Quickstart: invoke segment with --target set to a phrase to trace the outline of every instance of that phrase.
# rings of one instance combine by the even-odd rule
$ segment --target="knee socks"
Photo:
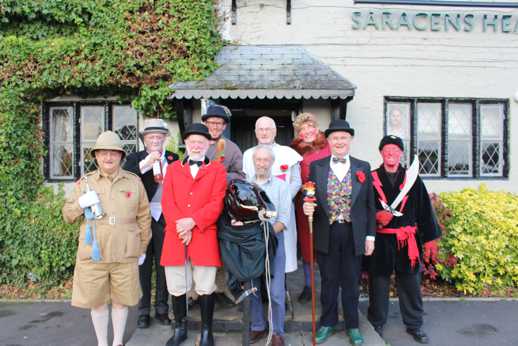
[[[91,310],[91,316],[98,343],[98,346],[108,346],[108,340],[107,342],[108,334],[109,311],[107,305],[104,305],[99,308]]]
[[[128,313],[128,307],[124,306],[126,307],[120,308],[116,308],[112,307],[112,319],[114,339],[113,340],[113,346],[123,345],[123,339]]]

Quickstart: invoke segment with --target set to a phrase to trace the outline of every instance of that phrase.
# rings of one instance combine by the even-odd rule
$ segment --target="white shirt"
[[[348,172],[350,168],[350,159],[348,153],[345,157],[346,162],[345,163],[337,162],[333,162],[333,157],[335,157],[336,156],[331,156],[330,161],[330,167],[335,175],[338,179],[340,182],[344,179]]]
[[[199,166],[195,164],[194,165],[190,165],[190,172],[193,178],[193,180],[196,176],[199,170],[200,166]],[[189,164],[189,162],[186,163]]]
[[[161,198],[156,199],[154,195],[149,204],[151,216],[157,223],[160,218],[162,213]],[[166,175],[167,167],[168,163],[165,157],[165,150],[164,150],[160,159],[162,166],[162,173],[164,180]],[[139,165],[141,173],[144,174],[152,169],[154,165],[145,165],[145,159],[140,161]],[[156,193],[154,194],[160,193],[161,196],[161,191],[158,191],[158,189],[162,189],[162,185],[159,185]]]

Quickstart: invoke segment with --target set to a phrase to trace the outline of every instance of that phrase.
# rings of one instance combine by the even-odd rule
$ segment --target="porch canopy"
[[[180,128],[182,132],[184,127],[192,122],[192,101],[204,98],[217,100],[234,99],[295,99],[299,100],[314,99],[331,100],[332,110],[332,116],[345,118],[345,104],[353,98],[356,86],[322,62],[310,55],[308,51],[301,46],[271,45],[230,45],[222,48],[215,59],[220,67],[204,80],[173,83],[170,87],[173,92],[169,99],[173,101],[176,109]]]

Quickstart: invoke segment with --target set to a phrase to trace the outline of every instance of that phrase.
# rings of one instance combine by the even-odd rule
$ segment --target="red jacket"
[[[193,218],[196,224],[192,231],[192,238],[187,249],[187,255],[193,266],[221,266],[221,262],[218,243],[216,222],[221,213],[226,189],[226,172],[222,163],[212,162],[201,166],[195,178],[193,180],[188,163],[184,165],[181,161],[176,161],[168,166],[164,182],[162,200],[162,208],[166,223],[165,236],[161,259],[161,266],[176,266],[183,265],[185,261],[184,254],[184,246],[176,232],[176,221],[182,218],[189,217]]]

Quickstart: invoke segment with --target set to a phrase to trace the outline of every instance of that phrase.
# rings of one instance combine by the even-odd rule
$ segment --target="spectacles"
[[[220,127],[224,125],[224,122],[207,121],[206,121],[206,125],[211,126],[216,126]]]

